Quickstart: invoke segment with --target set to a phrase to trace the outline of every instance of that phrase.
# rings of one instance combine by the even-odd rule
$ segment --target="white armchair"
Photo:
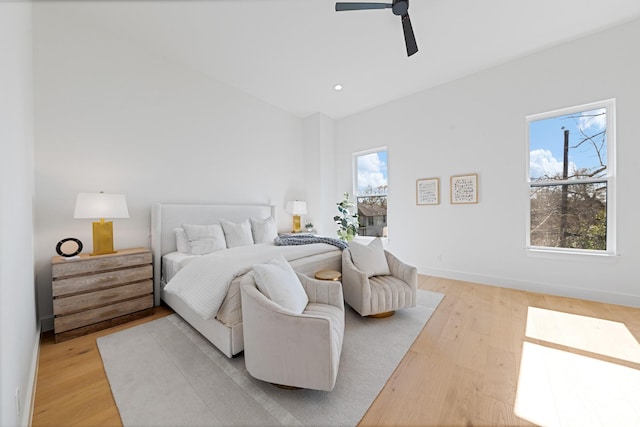
[[[297,314],[272,301],[257,288],[254,271],[243,276],[240,284],[242,305],[244,340],[244,355],[247,371],[255,378],[278,385],[330,391],[335,386],[342,346],[345,320],[343,295],[341,283],[336,281],[320,281],[301,274],[297,274],[310,301],[301,314]]]
[[[382,317],[393,314],[396,310],[411,307],[415,307],[417,294],[417,269],[402,262],[388,251],[383,250],[391,275],[374,275],[370,277],[364,272],[358,269],[352,260],[351,251],[348,247],[342,253],[342,272],[343,290],[345,301],[357,312],[362,316],[375,316]]]

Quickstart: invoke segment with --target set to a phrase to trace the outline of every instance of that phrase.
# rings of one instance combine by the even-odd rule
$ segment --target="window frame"
[[[616,119],[615,98],[589,103],[526,116],[525,121],[526,145],[525,160],[525,187],[526,201],[525,236],[525,248],[528,254],[560,254],[598,256],[617,256],[616,203],[616,132],[615,125]],[[530,126],[532,122],[560,116],[564,116],[597,109],[606,108],[606,117],[607,171],[606,176],[599,178],[536,181],[532,182],[530,174],[530,155],[531,151]],[[531,187],[537,187],[567,184],[572,185],[579,184],[600,183],[606,181],[607,191],[607,218],[606,222],[607,232],[606,250],[599,250],[537,246],[531,245]]]
[[[358,158],[361,156],[380,152],[385,150],[386,154],[387,180],[387,204],[389,199],[389,152],[387,146],[382,146],[373,148],[352,153],[352,194],[354,198],[355,202],[356,214],[358,211]],[[385,222],[386,226],[388,226],[388,210],[385,218]],[[360,228],[361,226],[364,224],[360,224]]]

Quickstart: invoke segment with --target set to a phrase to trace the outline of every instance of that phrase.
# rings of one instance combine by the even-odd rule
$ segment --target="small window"
[[[528,175],[529,214],[527,239],[528,247],[587,253],[614,253],[615,236],[613,218],[614,170],[613,166],[614,152],[614,101],[612,100],[527,117],[529,150]]]
[[[386,234],[387,218],[387,193],[388,185],[387,162],[387,148],[379,148],[354,154],[354,192],[356,199],[360,226],[358,234],[364,236],[382,236]]]

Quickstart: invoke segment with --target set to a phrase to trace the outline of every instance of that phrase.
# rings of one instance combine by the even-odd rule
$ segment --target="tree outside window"
[[[360,226],[358,234],[364,236],[386,236],[387,218],[387,192],[388,186],[387,163],[387,148],[379,148],[354,154],[354,185]]]
[[[614,101],[607,101],[528,117],[529,139],[529,196],[530,200],[528,246],[590,252],[597,251],[613,251],[612,218],[613,170],[612,166]]]

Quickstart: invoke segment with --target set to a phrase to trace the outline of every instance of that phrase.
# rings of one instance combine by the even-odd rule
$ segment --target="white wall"
[[[305,191],[308,208],[308,215],[301,219],[306,223],[310,221],[314,224],[315,231],[319,234],[332,237],[336,236],[337,225],[331,220],[337,213],[336,202],[342,198],[336,194],[335,141],[334,120],[318,112],[304,120],[304,177]]]
[[[302,176],[303,125],[302,120],[230,87],[166,60],[162,56],[112,34],[87,26],[65,14],[65,3],[58,2],[34,4],[34,28],[36,125],[35,130],[37,267],[40,313],[46,329],[51,327],[50,259],[59,240],[66,237],[77,237],[85,244],[85,251],[91,251],[91,221],[72,219],[77,192],[126,193],[130,214],[129,220],[114,220],[114,247],[149,246],[150,208],[154,202],[274,203],[279,207],[278,218],[281,231],[290,227],[291,217],[284,212],[286,201],[305,198]]]
[[[640,306],[640,289],[637,276],[637,261],[640,257],[640,228],[638,224],[637,160],[640,156],[637,125],[640,114],[640,54],[640,20],[562,45],[339,121],[336,126],[338,169],[338,187],[351,188],[351,152],[388,145],[389,189],[389,248],[418,267],[421,273],[636,306]],[[618,258],[568,257],[545,258],[528,256],[524,249],[526,228],[525,219],[528,197],[525,173],[526,149],[526,115],[610,98],[617,98],[617,224]],[[479,173],[479,205],[449,205],[449,176],[466,173]],[[441,177],[441,204],[437,206],[415,206],[415,179]]]
[[[33,107],[31,13],[31,5],[27,2],[0,3],[0,98],[0,360],[0,426],[27,425],[32,394],[39,339],[39,325],[37,321],[34,274],[33,213],[34,176],[33,155]],[[19,401],[16,405],[16,394],[19,389]]]

